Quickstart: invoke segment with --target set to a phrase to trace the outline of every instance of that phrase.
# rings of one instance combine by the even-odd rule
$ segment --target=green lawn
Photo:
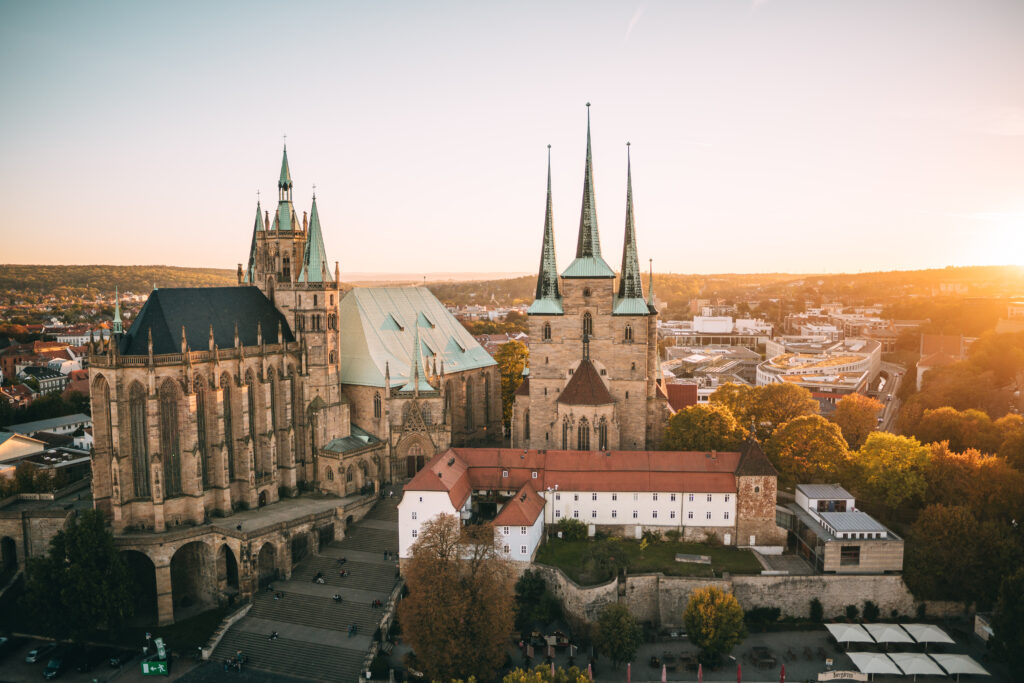
[[[592,585],[609,581],[615,574],[615,566],[624,563],[630,573],[660,572],[666,575],[681,576],[719,576],[724,572],[739,574],[759,573],[763,568],[750,551],[724,546],[716,546],[700,543],[662,541],[650,544],[643,552],[637,540],[595,540],[567,541],[553,538],[541,545],[536,557],[536,562],[558,567],[580,585]],[[712,565],[675,562],[676,553],[711,556]]]

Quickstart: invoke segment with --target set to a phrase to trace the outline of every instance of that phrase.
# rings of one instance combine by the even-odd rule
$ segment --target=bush
[[[662,537],[660,533],[652,530],[645,530],[642,535],[642,540],[646,540],[649,545],[657,543],[663,541]]]
[[[675,543],[680,541],[682,537],[682,532],[678,529],[671,529],[665,532],[665,537],[670,541]]]
[[[926,605],[923,601],[917,605],[916,610],[916,615],[917,619],[922,620],[926,618]]]
[[[562,518],[556,526],[556,531],[560,533],[563,540],[570,541],[575,541],[587,539],[587,526],[582,522],[576,519]]]
[[[706,532],[704,540],[705,544],[712,547],[718,547],[722,545],[721,539],[717,535],[712,532]]]
[[[858,617],[859,610],[857,606],[852,604],[846,606],[845,611],[846,618],[849,620],[854,620]]]
[[[864,602],[863,615],[864,619],[870,621],[875,621],[879,618],[880,612],[879,607],[872,600],[867,600]]]
[[[812,622],[819,623],[823,621],[824,615],[823,605],[819,599],[815,597],[810,600],[809,617]]]
[[[747,625],[752,630],[766,630],[767,627],[777,622],[781,615],[780,609],[776,607],[758,607],[745,612],[744,619]]]

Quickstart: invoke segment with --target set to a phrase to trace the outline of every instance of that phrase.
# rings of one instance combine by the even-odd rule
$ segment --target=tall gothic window
[[[591,314],[588,312],[586,312],[583,317],[583,334],[589,336],[593,336],[593,320]]]
[[[420,408],[423,421],[427,425],[432,425],[432,419],[431,408],[429,404],[423,403]]]
[[[158,395],[160,409],[159,414],[160,438],[164,483],[165,497],[172,497],[182,494],[180,441],[179,434],[178,405],[178,390],[173,380],[167,379],[161,384]]]
[[[203,490],[210,488],[213,477],[210,467],[208,448],[206,387],[203,377],[197,376],[194,382],[196,397],[197,450],[197,455],[199,459],[198,468],[201,480]]]
[[[256,470],[255,475],[258,477],[265,475],[265,469],[261,460],[261,454],[258,447],[258,442],[256,426],[257,424],[257,407],[258,403],[256,397],[257,388],[255,379],[251,371],[246,376],[246,380],[248,404],[248,422],[249,434],[252,444],[254,465]]]
[[[232,386],[233,381],[228,373],[224,373],[221,378],[221,385],[223,392],[223,406],[224,436],[225,448],[227,459],[229,479],[233,479],[235,475],[235,463],[234,450],[235,446],[232,416],[233,415]]]
[[[473,401],[473,388],[472,381],[467,381],[465,387],[465,427],[466,431],[472,431],[475,429],[474,418],[475,407]]]
[[[94,443],[97,451],[105,451],[110,449],[112,436],[112,428],[109,386],[105,378],[101,374],[93,384],[92,395],[98,397],[96,408],[98,415],[95,424],[100,426],[100,429],[94,429]]]
[[[380,393],[376,392],[374,396],[373,407],[374,405],[374,418],[379,419],[382,414],[382,402]]]
[[[140,383],[136,382],[131,385],[129,392],[129,413],[134,490],[136,497],[150,497],[149,478],[149,457],[148,448],[146,392]]]
[[[523,417],[523,433],[524,441],[528,441],[530,438],[530,429],[529,414],[529,410],[525,410]]]
[[[633,329],[631,325],[627,324],[624,331],[624,341],[629,342],[633,342]]]
[[[561,446],[562,450],[568,450],[569,446],[569,423],[568,418],[564,418],[562,426],[562,438],[561,440],[562,444]]]
[[[279,428],[278,401],[277,390],[278,392],[277,370],[273,368],[269,371],[270,389],[270,406],[272,430],[276,433]]]
[[[445,419],[452,419],[452,424],[454,424],[454,418],[452,414],[453,404],[453,393],[452,382],[450,381],[445,384]]]
[[[484,413],[484,420],[485,426],[489,425],[491,419],[490,412],[490,397],[491,393],[490,389],[491,383],[489,374],[485,374],[484,377],[483,401]]]
[[[551,327],[550,323],[545,322],[542,329],[542,339],[546,341],[551,340]]]
[[[606,418],[602,417],[599,422],[598,429],[598,450],[604,451],[608,450],[608,426]]]
[[[577,448],[580,450],[590,450],[590,437],[589,424],[586,418],[581,418],[577,430]]]

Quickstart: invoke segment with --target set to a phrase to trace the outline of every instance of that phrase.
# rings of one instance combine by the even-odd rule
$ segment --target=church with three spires
[[[556,261],[549,147],[546,210],[540,264],[534,299],[528,310],[530,367],[516,394],[512,422],[512,446],[533,449],[586,450],[649,450],[659,448],[666,421],[672,412],[662,382],[657,350],[657,311],[654,305],[652,279],[645,299],[636,241],[630,162],[627,145],[626,204],[622,261],[618,277],[602,256],[596,208],[589,111],[589,102],[583,194],[575,258],[559,276]]]

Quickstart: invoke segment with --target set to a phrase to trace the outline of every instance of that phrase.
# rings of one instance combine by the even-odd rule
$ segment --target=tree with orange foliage
[[[765,451],[779,470],[794,483],[831,480],[845,467],[848,456],[848,448],[838,425],[818,415],[809,415],[795,418],[781,425],[765,443]]]
[[[480,680],[494,680],[496,672],[505,660],[506,652],[514,626],[514,605],[512,575],[509,565],[500,555],[495,528],[489,525],[462,526],[459,519],[450,515],[442,515],[424,524],[404,573],[410,593],[399,605],[399,615],[403,630],[429,680],[450,680],[473,676]]]
[[[882,403],[873,398],[858,393],[854,393],[843,397],[836,405],[835,409],[830,419],[839,426],[843,436],[850,448],[854,449],[861,448],[868,435],[877,427],[877,417],[884,407]]]

